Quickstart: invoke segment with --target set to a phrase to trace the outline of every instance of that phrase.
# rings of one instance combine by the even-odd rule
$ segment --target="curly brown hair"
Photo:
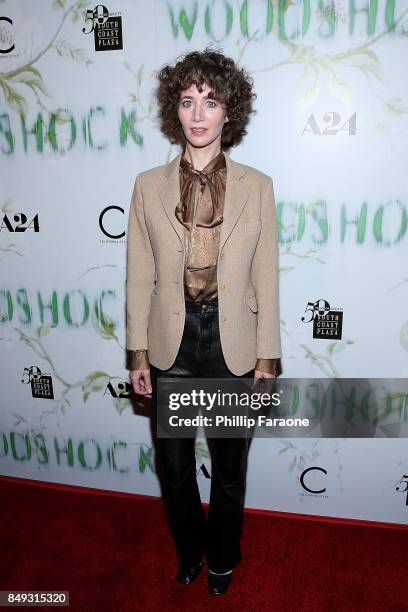
[[[253,91],[253,80],[244,68],[239,68],[233,59],[225,56],[221,51],[208,46],[202,51],[193,51],[179,58],[174,67],[167,64],[154,74],[159,82],[155,92],[159,109],[160,129],[172,144],[180,144],[184,147],[187,142],[178,117],[178,105],[181,91],[185,90],[195,83],[201,93],[201,87],[205,82],[211,89],[211,96],[225,105],[229,121],[224,124],[221,136],[221,148],[226,149],[238,145],[247,133],[246,127],[249,121],[250,114],[256,112],[252,107],[252,102],[256,99],[256,95]]]

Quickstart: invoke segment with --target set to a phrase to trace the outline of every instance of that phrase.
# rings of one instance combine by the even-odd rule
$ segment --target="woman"
[[[129,216],[128,235],[127,312],[127,347],[131,353],[130,377],[135,393],[151,398],[155,393],[158,377],[275,378],[279,373],[281,350],[278,297],[278,248],[273,185],[270,177],[254,168],[233,161],[226,150],[242,141],[255,96],[251,76],[220,52],[208,49],[187,54],[173,66],[166,65],[158,73],[157,97],[162,130],[172,143],[180,143],[182,151],[169,163],[141,173],[136,178]],[[208,521],[202,506],[196,479],[195,438],[157,438],[156,453],[162,472],[163,499],[179,562],[177,580],[188,585],[199,575],[206,552],[208,588],[211,594],[225,594],[231,581],[233,569],[239,564],[248,450],[248,438],[208,438],[212,469]]]

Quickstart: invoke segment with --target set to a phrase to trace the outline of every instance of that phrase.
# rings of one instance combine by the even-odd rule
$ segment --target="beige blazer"
[[[281,358],[278,276],[278,245],[275,203],[272,178],[252,167],[233,161],[225,151],[227,173],[223,220],[220,231],[220,244],[217,267],[218,281],[219,323],[222,350],[228,367],[234,374],[241,375],[253,369],[257,358]],[[179,173],[180,153],[170,162],[140,173],[136,177],[130,207],[127,238],[126,345],[129,350],[147,349],[150,363],[164,371],[173,365],[181,343],[185,322],[184,287],[183,283],[187,230],[175,217],[175,208],[180,198]]]

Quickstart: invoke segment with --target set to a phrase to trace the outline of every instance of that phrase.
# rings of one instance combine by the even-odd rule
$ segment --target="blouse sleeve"
[[[255,369],[262,372],[267,372],[273,374],[275,377],[279,375],[280,371],[280,358],[257,358],[256,362]]]
[[[150,365],[148,358],[148,350],[134,350],[130,352],[130,357],[129,368],[130,370],[149,369]]]

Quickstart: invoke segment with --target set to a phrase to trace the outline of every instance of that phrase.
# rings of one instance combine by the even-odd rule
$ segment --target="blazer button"
[[[224,285],[226,284],[222,285],[222,289],[225,290],[227,289],[226,285]]]
[[[223,319],[222,319],[224,322],[227,321],[227,317],[223,317]]]

